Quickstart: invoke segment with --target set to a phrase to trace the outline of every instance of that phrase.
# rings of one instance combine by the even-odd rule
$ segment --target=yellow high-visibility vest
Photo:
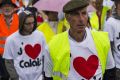
[[[70,46],[68,38],[68,32],[66,32],[68,31],[64,32],[53,37],[54,38],[50,41],[48,47],[49,45],[50,55],[54,66],[53,67],[53,80],[66,80],[68,76],[69,72],[70,64]],[[91,31],[92,35],[96,48],[96,49],[98,53],[98,57],[102,66],[102,74],[104,74],[106,66],[107,58],[110,47],[110,42],[108,37],[108,33],[106,32]]]
[[[52,29],[50,26],[51,25],[47,22],[44,22],[40,25],[39,25],[37,29],[40,31],[42,31],[46,39],[47,44],[55,34],[56,36],[56,34]],[[57,30],[57,34],[63,32],[63,27],[66,27],[64,28],[69,29],[69,25],[66,21],[65,19],[58,22]]]
[[[90,24],[92,28],[92,29],[99,30],[99,24],[98,15],[97,17],[96,12],[92,12],[91,15],[90,20]]]
[[[90,23],[92,28],[96,30],[99,30],[99,20],[97,15],[96,12],[92,12],[90,18]],[[103,27],[105,22],[107,11],[110,9],[108,7],[104,6],[102,10],[101,23],[101,30],[103,30]]]

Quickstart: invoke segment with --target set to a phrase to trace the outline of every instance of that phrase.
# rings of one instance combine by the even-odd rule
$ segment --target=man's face
[[[32,16],[28,17],[27,17],[23,26],[23,28],[22,33],[26,35],[27,35],[31,34],[34,28],[34,17]]]
[[[6,4],[1,7],[2,13],[6,16],[11,16],[13,14],[14,10],[14,6],[10,5],[11,4]]]
[[[69,14],[66,14],[66,18],[69,23],[71,27],[70,28],[71,31],[77,33],[75,32],[80,32],[85,31],[85,28],[88,22],[88,17],[87,13],[86,8],[82,8],[84,9],[74,11]]]

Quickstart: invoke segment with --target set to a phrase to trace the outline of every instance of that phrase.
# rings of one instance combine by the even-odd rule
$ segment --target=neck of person
[[[32,34],[32,32],[27,32],[23,31],[19,33],[23,36],[27,36]]]
[[[6,18],[4,18],[6,22],[7,26],[10,26],[12,19],[12,15],[8,15],[10,16],[3,16]]]
[[[78,42],[82,42],[86,37],[86,30],[80,31],[82,32],[73,31],[69,30],[69,34],[74,40]]]
[[[11,19],[13,14],[9,15],[4,15],[5,19]]]

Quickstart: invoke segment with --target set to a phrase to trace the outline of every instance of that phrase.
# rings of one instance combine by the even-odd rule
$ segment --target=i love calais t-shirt
[[[14,61],[14,65],[17,72],[19,76],[19,80],[39,80],[37,79],[41,76],[43,67],[42,57],[44,53],[44,49],[46,44],[45,41],[45,40],[42,33],[36,30],[37,31],[34,31],[31,35],[25,36],[20,35],[18,31],[13,34],[7,38],[6,45],[5,44],[5,49],[3,57],[6,59],[13,59]]]

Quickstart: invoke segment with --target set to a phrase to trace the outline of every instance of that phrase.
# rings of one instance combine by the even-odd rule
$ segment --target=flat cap
[[[83,8],[89,5],[89,4],[88,0],[72,0],[70,1],[66,4],[64,5],[63,10],[64,13],[67,13],[74,10],[78,8]]]

